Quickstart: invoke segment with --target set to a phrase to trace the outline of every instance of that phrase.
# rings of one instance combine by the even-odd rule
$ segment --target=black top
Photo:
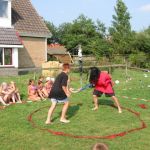
[[[51,91],[49,95],[49,98],[53,98],[58,100],[62,100],[67,98],[67,97],[63,89],[62,90],[62,86],[63,86],[67,87],[68,75],[65,73],[63,72],[61,73],[57,76],[55,81],[52,87]]]

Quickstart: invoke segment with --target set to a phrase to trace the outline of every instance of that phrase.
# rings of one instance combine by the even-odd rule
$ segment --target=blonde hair
[[[12,84],[15,84],[15,82],[13,81],[9,82]]]
[[[0,94],[1,94],[3,90],[3,86],[5,85],[9,86],[8,85],[6,82],[2,82],[4,83],[1,83],[0,88]]]
[[[2,89],[4,85],[9,85],[5,82],[4,81],[1,85]]]

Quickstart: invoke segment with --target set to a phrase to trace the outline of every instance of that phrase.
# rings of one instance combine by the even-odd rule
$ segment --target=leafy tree
[[[150,53],[150,35],[147,33],[143,32],[141,33],[137,33],[135,37],[134,48],[139,51],[145,52],[146,53]]]
[[[52,23],[48,21],[45,21],[46,24],[48,28],[52,34],[52,37],[47,40],[48,44],[55,43],[59,43],[58,34],[58,30],[56,26]]]
[[[113,15],[112,27],[110,27],[109,32],[111,37],[113,48],[114,53],[121,54],[125,55],[126,54],[130,53],[132,48],[131,47],[131,43],[133,39],[133,35],[131,29],[130,21],[131,17],[128,11],[128,9],[124,2],[121,0],[117,0],[117,3],[115,7],[115,15]]]
[[[95,23],[89,18],[83,15],[81,15],[71,23],[65,23],[60,26],[58,30],[59,30],[59,38],[62,44],[64,44],[67,48],[68,50],[74,54],[76,53],[77,55],[77,47],[80,43],[82,45],[83,53],[86,54],[93,54],[97,56],[98,57],[104,53],[106,47],[106,43],[107,43],[105,39],[106,35],[106,29],[105,25],[98,20],[97,23]]]

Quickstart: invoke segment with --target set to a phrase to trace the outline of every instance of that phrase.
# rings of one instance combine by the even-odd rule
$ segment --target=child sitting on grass
[[[9,86],[10,90],[12,90],[15,97],[15,99],[17,102],[18,103],[22,103],[19,91],[17,87],[16,88],[16,83],[12,81],[11,82]]]
[[[43,86],[43,82],[39,80],[38,83],[38,88],[37,86],[38,90],[38,94],[40,97],[40,98],[44,100],[44,99],[48,97],[48,94],[45,87]]]
[[[46,79],[45,88],[48,94],[49,95],[52,88],[54,82],[54,78],[47,77]]]
[[[14,102],[13,103],[17,102],[15,100],[15,95],[13,90],[9,88],[8,84],[4,82],[1,84],[1,96],[5,103],[10,103]],[[11,101],[12,101],[12,102],[11,102]]]
[[[7,106],[10,104],[6,104],[4,100],[3,99],[3,94],[1,92],[1,87],[0,90],[0,103],[2,103],[2,105]]]
[[[66,119],[66,115],[69,105],[69,98],[71,94],[68,88],[68,84],[67,86],[68,80],[68,74],[70,71],[70,65],[68,64],[63,64],[63,69],[61,73],[57,76],[55,81],[52,87],[49,97],[50,98],[52,103],[50,108],[48,112],[47,120],[46,120],[45,124],[51,124],[52,116],[53,113],[56,107],[57,103],[63,103],[64,105],[62,109],[62,113],[61,115],[60,122],[65,123],[69,123],[70,121]]]
[[[29,80],[28,89],[28,100],[35,101],[40,101],[41,99],[38,95],[38,90],[36,86],[35,85],[35,81],[32,79]]]

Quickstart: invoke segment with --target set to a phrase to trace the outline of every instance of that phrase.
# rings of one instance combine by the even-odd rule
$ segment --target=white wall
[[[12,55],[12,62],[14,67],[17,68],[18,68],[18,48],[13,48]]]
[[[8,18],[1,18],[0,16],[0,27],[9,27],[10,29],[11,25],[11,0],[2,0],[4,1],[8,1]]]

